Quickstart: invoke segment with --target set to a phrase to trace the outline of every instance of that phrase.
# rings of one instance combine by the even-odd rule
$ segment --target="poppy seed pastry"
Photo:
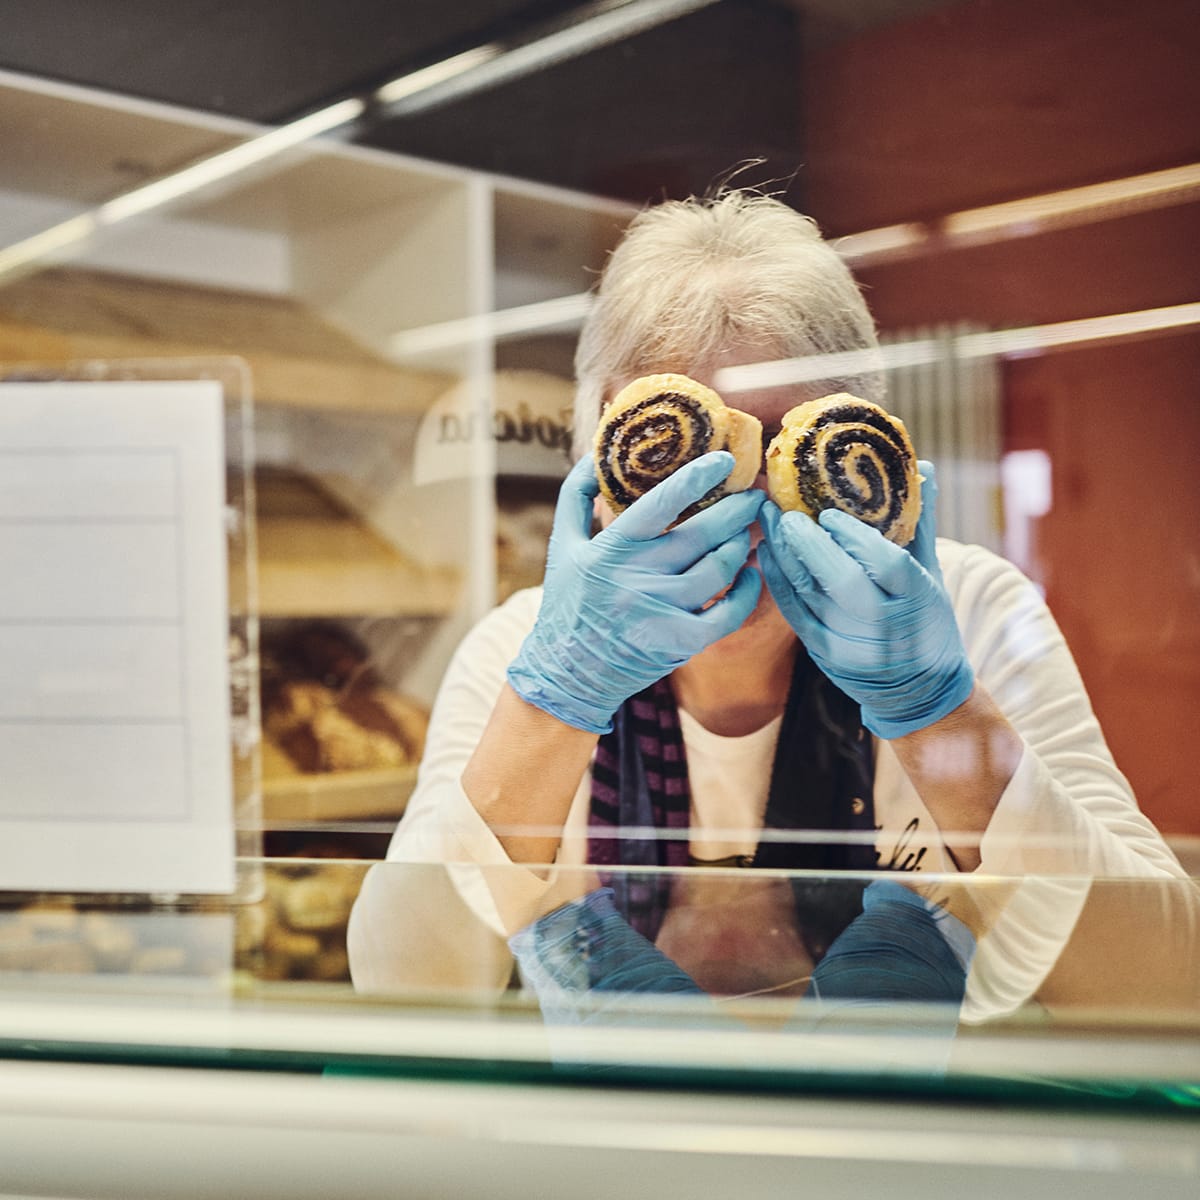
[[[920,480],[914,449],[904,423],[877,405],[845,392],[800,404],[784,415],[781,431],[771,441],[766,454],[768,494],[783,511],[802,511],[814,519],[825,509],[837,508],[876,528],[886,539],[904,547],[913,539],[921,510]]]
[[[619,513],[686,463],[710,451],[727,450],[736,457],[730,476],[696,505],[702,508],[729,493],[746,490],[753,484],[762,466],[762,426],[757,418],[727,405],[715,391],[682,374],[663,373],[641,377],[624,387],[602,413],[594,442],[594,454],[601,491],[614,513]]]

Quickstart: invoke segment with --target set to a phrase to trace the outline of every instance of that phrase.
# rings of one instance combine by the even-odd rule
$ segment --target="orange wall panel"
[[[1200,27],[1195,0],[1032,0],[973,0],[812,53],[804,65],[805,163],[799,177],[806,207],[829,233],[842,234],[901,221],[929,218],[967,207],[1172,166],[1200,158]]]
[[[1200,377],[1200,332],[1056,352],[1007,364],[1007,447],[1014,449],[1043,448],[1052,463],[1052,507],[1037,527],[1037,556],[1047,599],[1075,655],[1116,760],[1132,781],[1143,808],[1165,831],[1200,833],[1193,762],[1200,732],[1200,426],[1197,381]]]
[[[811,53],[805,68],[806,164],[800,176],[806,207],[828,234],[848,233],[905,220],[931,220],[960,209],[1200,160],[1200,27],[1195,0],[1147,0],[1135,5],[1109,0],[972,0]],[[1200,834],[1192,761],[1200,732],[1200,335],[1195,329],[1140,340],[1095,344],[1008,362],[1004,370],[1005,447],[1044,450],[1051,464],[1053,504],[1034,530],[1034,569],[1075,656],[1118,763],[1130,778],[1144,809],[1166,832]],[[858,270],[880,327],[902,329],[965,319],[994,327],[1045,323],[1194,302],[1199,298],[1200,205],[1195,202]]]
[[[882,328],[901,328],[926,323],[967,319],[997,327],[1054,322],[1187,303],[1200,296],[1200,202],[1087,225],[856,270],[876,319]]]

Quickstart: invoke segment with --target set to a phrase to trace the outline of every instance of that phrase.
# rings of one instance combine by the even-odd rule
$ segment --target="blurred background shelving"
[[[262,622],[264,745],[263,819],[270,827],[303,827],[308,844],[321,823],[350,820],[395,823],[412,789],[420,746],[420,725],[454,644],[499,595],[540,580],[553,489],[568,465],[560,432],[570,424],[572,329],[532,343],[501,340],[468,325],[464,337],[424,347],[397,335],[485,318],[493,311],[584,292],[632,210],[619,202],[326,140],[305,144],[267,165],[74,247],[71,253],[0,281],[0,359],[9,375],[89,360],[242,359],[248,368],[254,407],[257,606]],[[7,164],[0,194],[0,240],[5,244],[78,213],[128,185],[130,172],[157,174],[264,132],[252,123],[14,76],[0,76],[0,150]],[[330,670],[280,650],[335,626],[353,663]],[[516,422],[543,419],[541,439],[521,434],[497,456],[480,416],[508,405]],[[340,757],[314,750],[324,725],[338,741]],[[344,753],[351,736],[361,741],[362,757]],[[295,754],[301,727],[310,752]],[[364,678],[374,709],[364,709]]]

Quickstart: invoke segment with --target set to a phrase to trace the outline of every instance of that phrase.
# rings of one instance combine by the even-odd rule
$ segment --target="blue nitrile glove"
[[[816,967],[803,1000],[785,1030],[796,1035],[847,1036],[842,1048],[851,1055],[864,1053],[854,1048],[862,1036],[886,1027],[889,1037],[889,1052],[881,1056],[873,1038],[868,1041],[872,1070],[890,1073],[898,1068],[907,1078],[922,1074],[940,1079],[948,1069],[976,943],[971,931],[954,916],[894,880],[876,879],[863,892],[863,910],[835,940]]]
[[[507,672],[510,685],[525,701],[577,728],[601,734],[610,730],[612,716],[624,701],[669,674],[704,648],[740,627],[756,605],[762,582],[756,570],[743,570],[750,548],[748,527],[757,516],[764,495],[756,490],[728,495],[668,531],[670,524],[729,475],[735,459],[721,450],[694,459],[636,501],[593,539],[590,535],[594,499],[600,491],[590,455],[577,462],[560,489],[549,549],[542,604],[534,626]],[[728,586],[730,591],[705,609],[704,605]]]
[[[834,1001],[865,1002],[911,1002],[960,1004],[964,997],[967,977],[977,944],[972,933],[961,921],[935,903],[892,880],[876,879],[863,890],[863,911],[838,936],[815,968],[805,996],[828,1002],[827,1016],[839,1007]]]
[[[595,1016],[613,1004],[601,1001],[585,1009],[580,1002],[601,993],[615,993],[616,997],[645,993],[703,995],[702,989],[690,976],[629,925],[614,905],[612,888],[602,887],[549,913],[507,939],[525,982],[536,992],[545,1011],[552,1008],[561,1020]]]
[[[961,705],[972,692],[974,678],[935,554],[935,507],[937,490],[932,464],[922,461],[922,514],[913,540],[907,550],[887,541],[878,531],[838,510],[822,511],[818,524],[802,513],[782,512],[768,500],[760,517],[767,541],[759,549],[759,562],[773,597],[818,666],[835,685],[860,704],[864,725],[878,737],[890,740],[929,726]]]

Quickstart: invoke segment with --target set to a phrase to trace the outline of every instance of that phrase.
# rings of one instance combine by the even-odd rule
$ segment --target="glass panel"
[[[524,868],[296,860],[264,863],[267,893],[259,904],[100,910],[32,898],[10,898],[0,919],[0,1050],[9,1057],[219,1063],[537,1079],[619,1080],[881,1093],[924,1091],[1059,1103],[1095,1102],[1186,1108],[1200,1102],[1197,938],[1200,892],[1194,879],[1166,881],[910,876],[881,873],[837,876],[751,869],[558,871],[552,890],[577,896],[504,937],[498,914],[530,881]],[[668,895],[672,905],[655,934],[648,923]],[[347,926],[355,980],[347,972]]]
[[[953,1098],[1195,1111],[1200,1104],[1200,824],[1191,763],[1200,706],[1200,494],[1199,310],[1194,247],[1200,240],[1200,23],[1187,0],[1097,4],[1090,0],[650,0],[584,6],[481,0],[453,5],[302,5],[130,6],[136,17],[27,5],[0,54],[0,379],[35,370],[100,374],[150,359],[168,374],[214,356],[243,366],[253,399],[254,478],[235,471],[255,518],[228,533],[254,559],[231,595],[242,891],[228,900],[132,896],[110,903],[0,890],[0,1057],[145,1062]],[[805,614],[828,588],[793,569],[795,628],[775,660],[743,648],[688,682],[660,660],[682,727],[644,806],[645,761],[589,746],[545,757],[488,718],[537,615],[556,503],[570,461],[593,447],[588,427],[628,375],[686,371],[765,424],[764,449],[799,402],[866,381],[861,354],[939,488],[916,577],[955,611],[888,614],[910,637],[863,665],[859,600],[879,582],[877,562],[814,627]],[[596,282],[636,215],[729,185],[809,216],[855,285],[838,299],[808,294],[781,337],[744,337],[750,302],[710,316],[717,342],[686,340],[721,281],[671,247],[626,295],[622,315],[705,279],[679,321],[652,314],[614,378],[591,378],[576,414],[578,336],[596,320]],[[813,688],[798,719],[786,673],[801,641],[836,688],[921,693],[924,680],[892,674],[954,629],[998,718],[983,736],[950,722],[931,745]],[[625,618],[549,647],[603,726],[635,693],[598,700],[621,653],[661,650],[664,626]],[[519,801],[564,774],[545,822],[521,803],[498,813],[496,756],[466,789],[463,772],[490,727],[511,747]],[[794,222],[749,256],[769,276],[814,229]],[[877,333],[847,347],[831,332],[862,295]],[[613,561],[602,562],[596,613],[621,613]],[[825,634],[845,616],[849,668],[822,655]],[[871,491],[883,474],[868,454],[851,472]],[[139,803],[158,799],[138,758]],[[690,562],[653,575],[671,591]],[[973,809],[980,770],[996,785]],[[455,652],[482,619],[492,632]],[[11,763],[0,789],[20,795]],[[61,844],[64,861],[96,848]]]

